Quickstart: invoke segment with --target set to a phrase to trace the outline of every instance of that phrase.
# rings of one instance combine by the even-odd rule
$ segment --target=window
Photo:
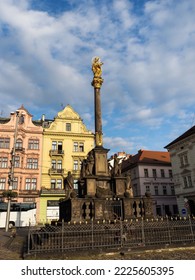
[[[78,170],[78,160],[74,160],[74,164],[73,169],[74,171]]]
[[[57,181],[57,189],[62,189],[62,181],[63,180],[59,179]]]
[[[28,144],[28,149],[33,150],[38,150],[39,148],[39,140],[37,139],[29,139]]]
[[[0,190],[5,190],[6,180],[5,178],[0,178]]]
[[[155,195],[159,195],[159,193],[158,186],[154,186],[155,194]]]
[[[57,163],[57,169],[60,170],[62,169],[62,160],[58,160]]]
[[[31,188],[32,190],[36,190],[37,184],[37,179],[36,178],[32,178],[31,183]]]
[[[146,192],[150,192],[150,186],[146,186]]]
[[[190,175],[186,176],[183,177],[184,184],[184,188],[188,188],[192,187],[192,180]]]
[[[24,115],[20,115],[19,118],[18,124],[19,122],[19,124],[23,124],[24,122]]]
[[[66,123],[66,131],[71,131],[71,123]]]
[[[35,190],[37,186],[37,179],[35,178],[26,178],[25,183],[25,190]]]
[[[137,184],[133,184],[133,186],[134,196],[138,196],[138,193]]]
[[[57,141],[52,141],[52,150],[57,150]]]
[[[167,195],[167,187],[165,186],[163,186],[163,195]]]
[[[73,147],[73,151],[76,152],[84,152],[84,143],[83,142],[77,143],[79,142],[74,142]]]
[[[73,152],[74,150],[74,152],[78,152],[78,142],[74,142]]]
[[[25,190],[30,190],[31,186],[31,179],[27,178],[25,182]]]
[[[78,180],[74,180],[73,185],[74,183],[74,191],[75,189],[78,193]]]
[[[62,189],[62,179],[51,179],[51,189]]]
[[[61,153],[62,149],[62,142],[60,140],[58,143],[58,151],[60,151]]]
[[[18,188],[18,179],[16,176],[13,180],[12,188],[13,190],[17,190]]]
[[[152,169],[153,177],[156,178],[157,176],[157,174],[156,169]]]
[[[17,139],[15,148],[18,149],[22,149],[23,145],[23,141],[21,139]]]
[[[52,160],[52,164],[51,162],[52,166],[52,169],[56,169],[56,160]]]
[[[27,158],[27,168],[30,169],[38,169],[38,159],[34,158]]]
[[[144,175],[145,177],[149,177],[148,173],[148,169],[144,169]]]
[[[0,168],[7,168],[8,166],[8,158],[6,157],[0,157]]]
[[[183,167],[187,165],[188,165],[188,157],[186,152],[185,154],[183,154],[179,156],[180,158],[181,167]]]
[[[174,215],[178,215],[179,214],[178,209],[178,205],[173,205],[173,213]]]
[[[20,168],[20,157],[19,156],[15,156],[14,159],[14,167],[18,168],[19,166]]]
[[[55,179],[51,179],[51,189],[55,189],[56,187],[56,180]]]
[[[84,152],[84,143],[79,143],[79,150],[80,152]]]
[[[164,205],[164,209],[165,215],[170,216],[171,214],[169,205]]]
[[[52,141],[52,150],[54,151],[58,151],[59,153],[62,152],[62,142],[60,141]]]
[[[173,184],[171,187],[171,195],[175,195],[175,190]]]
[[[169,178],[172,178],[173,177],[172,170],[169,170]]]
[[[80,171],[83,163],[83,162],[81,159],[79,162],[80,166]]]
[[[159,170],[161,171],[161,177],[164,178],[165,177],[165,173],[164,169]]]
[[[157,216],[161,216],[162,215],[161,206],[160,205],[156,205],[156,214]]]
[[[56,169],[61,170],[62,168],[62,160],[57,160],[59,161],[53,160],[52,161],[52,169]]]
[[[9,149],[10,147],[10,138],[0,138],[0,148],[5,149]]]

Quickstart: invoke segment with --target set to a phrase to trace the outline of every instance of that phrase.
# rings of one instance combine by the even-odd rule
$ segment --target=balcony
[[[40,191],[38,190],[19,190],[18,195],[19,196],[36,196],[34,197],[39,196]]]
[[[60,169],[50,168],[49,171],[49,175],[56,174],[64,174],[64,169]]]
[[[15,147],[15,151],[17,152],[21,152],[24,153],[25,152],[25,148],[21,147]]]
[[[50,150],[49,153],[50,156],[58,156],[56,155],[63,156],[64,155],[64,151],[62,150]]]
[[[63,195],[63,197],[65,192],[64,189],[48,189],[44,187],[42,187],[40,193],[40,195],[45,195],[43,194],[48,195]]]

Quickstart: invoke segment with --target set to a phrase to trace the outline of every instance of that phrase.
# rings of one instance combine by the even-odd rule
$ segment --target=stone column
[[[94,88],[94,97],[95,115],[95,142],[96,146],[103,146],[103,139],[102,134],[103,136],[102,129],[102,123],[101,108],[101,104],[100,89],[103,82],[103,80],[101,76],[102,74],[101,66],[104,64],[101,62],[99,57],[95,57],[93,60],[92,65],[92,70],[94,74],[93,80],[92,83],[91,83]]]
[[[102,129],[102,124],[101,107],[101,101],[100,92],[100,88],[95,88],[94,86],[94,98],[95,116],[95,140],[96,146],[102,146],[103,144],[103,139],[102,134],[103,136]]]

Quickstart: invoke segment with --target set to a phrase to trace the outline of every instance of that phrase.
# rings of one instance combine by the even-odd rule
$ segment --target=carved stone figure
[[[67,176],[64,181],[64,185],[65,193],[68,199],[70,197],[74,197],[76,196],[76,192],[74,190],[74,182],[73,177],[70,171],[69,171]]]
[[[65,178],[64,185],[65,190],[68,190],[73,189],[73,185],[74,183],[72,175],[70,171],[69,170],[67,177]]]
[[[119,164],[120,160],[117,156],[117,154],[114,155],[114,160],[113,175],[116,176],[120,176],[121,174],[121,166],[120,162]]]
[[[88,160],[84,159],[82,160],[81,169],[81,178],[84,178],[86,175],[87,161]]]
[[[86,163],[86,175],[93,175],[93,169],[95,160],[94,159],[93,153],[94,152],[90,151],[87,158]]]
[[[125,196],[131,198],[129,197],[134,197],[133,192],[133,190],[131,182],[131,178],[130,174],[127,174],[126,177],[126,185]]]

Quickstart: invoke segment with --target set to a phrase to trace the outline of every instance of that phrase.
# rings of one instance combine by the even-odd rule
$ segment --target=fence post
[[[94,231],[93,218],[91,220],[91,227],[92,241],[92,251],[94,248]]]
[[[123,238],[124,240],[123,235],[123,224],[121,218],[120,221],[120,239],[121,243],[120,241],[121,245],[120,243],[121,249],[123,246]]]
[[[190,215],[187,217],[189,217],[189,221],[190,229],[192,237],[192,242],[194,242],[194,235],[192,226],[191,219]]]
[[[144,220],[142,216],[141,220],[141,224],[142,238],[142,242],[145,246],[145,238],[144,225]]]
[[[62,219],[62,232],[61,230],[62,237],[61,235],[61,240],[62,244],[61,242],[61,248],[63,252],[64,246],[64,219]]]
[[[28,239],[27,250],[27,254],[31,253],[30,252],[30,241],[31,237],[30,230],[30,224],[29,222],[28,233]]]
[[[171,238],[170,229],[168,217],[166,214],[167,224],[168,232],[169,244],[171,244]]]

